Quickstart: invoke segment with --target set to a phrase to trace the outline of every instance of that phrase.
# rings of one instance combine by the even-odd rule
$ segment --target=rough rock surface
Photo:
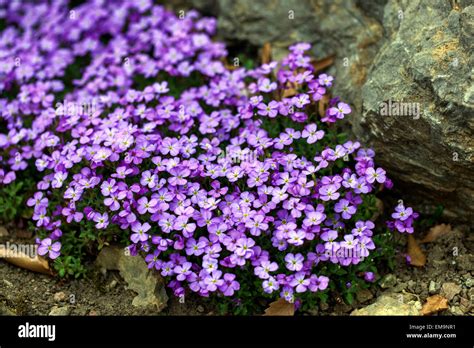
[[[132,300],[132,305],[136,307],[154,307],[158,312],[165,308],[168,298],[164,286],[163,278],[155,273],[149,270],[144,260],[139,256],[130,256],[125,253],[123,249],[112,247],[107,247],[102,249],[96,260],[96,264],[104,274],[108,270],[118,270],[129,286],[128,288],[136,292],[137,296]]]
[[[228,41],[246,41],[258,47],[269,40],[276,51],[298,41],[313,42],[315,57],[320,58],[337,55],[332,71],[337,77],[334,93],[340,95],[355,107],[351,122],[355,135],[378,152],[378,162],[388,169],[400,188],[422,196],[434,205],[442,203],[448,216],[469,220],[474,215],[474,182],[472,178],[474,166],[474,5],[471,0],[377,0],[373,1],[351,0],[208,0],[181,0],[179,6],[193,7],[218,17],[219,36]],[[403,115],[381,116],[381,103],[390,101],[399,106],[419,107],[419,115],[405,111]]]
[[[445,296],[447,299],[448,300],[452,300],[455,296],[461,292],[462,288],[458,284],[450,282],[446,283],[444,283],[441,289],[441,294]]]
[[[474,59],[474,38],[472,31],[474,23],[474,6],[453,8],[448,1],[415,0],[407,2],[389,1],[385,8],[384,27],[387,37],[374,60],[362,92],[362,115],[354,115],[354,133],[378,150],[379,163],[401,182],[410,184],[415,189],[412,193],[418,193],[443,204],[447,214],[467,219],[474,213],[474,182],[471,177],[474,170]],[[381,116],[380,103],[389,100],[419,108],[419,115],[407,112],[398,116]],[[400,14],[400,20],[394,20]]]
[[[65,316],[69,315],[70,311],[69,307],[67,306],[58,307],[60,306],[54,306],[51,310],[49,314],[51,316]]]
[[[422,306],[420,302],[408,294],[384,294],[378,298],[376,302],[360,309],[355,310],[350,314],[353,316],[384,316],[388,315],[395,316],[419,316]]]

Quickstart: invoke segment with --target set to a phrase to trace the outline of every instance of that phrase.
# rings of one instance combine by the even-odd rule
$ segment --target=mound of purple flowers
[[[217,23],[213,18],[201,18],[192,10],[181,18],[147,0],[114,2],[92,1],[70,10],[65,1],[35,4],[2,1],[0,16],[8,24],[0,36],[0,89],[3,94],[18,89],[16,96],[0,98],[1,115],[7,131],[0,135],[0,184],[9,185],[21,172],[31,169],[41,174],[36,192],[26,204],[34,209],[32,218],[39,229],[47,232],[47,237],[38,241],[40,254],[59,257],[62,238],[86,225],[94,226],[98,236],[105,231],[129,236],[131,254],[145,253],[147,264],[169,279],[169,285],[178,296],[188,289],[205,297],[215,292],[231,297],[241,288],[243,272],[258,281],[263,291],[293,301],[298,294],[326,289],[330,280],[327,275],[318,274],[318,266],[327,263],[349,266],[363,261],[376,248],[372,238],[375,226],[371,220],[356,218],[364,197],[392,184],[384,170],[374,164],[374,152],[354,140],[337,144],[327,133],[331,125],[351,112],[349,105],[336,98],[332,99],[324,117],[318,117],[314,107],[332,85],[333,78],[325,74],[317,75],[307,54],[310,44],[302,43],[291,46],[289,55],[280,62],[272,62],[253,69],[237,68],[229,71],[224,63],[227,53],[224,45],[211,39]],[[402,232],[412,233],[413,210],[399,205],[391,226]],[[71,80],[69,67],[84,64],[80,74]],[[292,97],[282,97],[284,90],[298,90]],[[304,153],[295,150],[298,146],[306,149]],[[270,128],[279,132],[270,137]],[[188,84],[195,77],[199,84]]]

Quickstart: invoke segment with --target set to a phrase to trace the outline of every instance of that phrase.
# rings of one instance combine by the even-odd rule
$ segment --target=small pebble
[[[51,310],[49,314],[51,316],[64,316],[69,314],[70,312],[70,310],[68,306],[58,307],[59,306],[54,306]]]
[[[428,288],[429,294],[431,294],[432,295],[437,293],[438,292],[440,287],[439,284],[433,281],[430,281],[429,286],[429,290]]]
[[[65,293],[61,291],[62,292],[55,293],[53,297],[56,302],[60,302],[65,300],[66,299],[66,295]]]
[[[12,283],[9,281],[5,279],[3,279],[3,281],[7,287],[13,287],[13,283]]]

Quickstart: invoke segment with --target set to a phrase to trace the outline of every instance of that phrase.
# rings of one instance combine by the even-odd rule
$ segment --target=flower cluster
[[[334,79],[326,74],[317,74],[308,55],[309,43],[291,45],[289,55],[280,62],[271,62],[252,69],[228,69],[224,63],[227,52],[224,45],[211,39],[216,27],[216,19],[199,17],[193,10],[179,17],[147,0],[114,2],[90,1],[71,10],[60,0],[35,4],[11,2],[1,7],[0,15],[8,25],[0,37],[0,91],[13,96],[0,99],[0,112],[7,131],[0,135],[0,183],[9,184],[22,172],[32,168],[40,177],[35,194],[26,204],[34,209],[32,218],[38,228],[48,234],[39,243],[39,254],[59,257],[62,238],[86,226],[93,226],[98,235],[105,231],[128,236],[131,254],[144,253],[149,266],[169,279],[169,285],[178,296],[188,289],[205,297],[215,293],[233,297],[247,279],[258,280],[262,291],[293,301],[299,294],[327,289],[330,275],[318,273],[318,267],[329,263],[343,267],[360,263],[374,250],[374,223],[362,214],[364,197],[392,184],[384,170],[374,164],[374,151],[362,148],[358,141],[335,142],[331,126],[351,112],[350,106],[336,98],[331,99],[324,115],[318,116],[313,105],[327,95]],[[398,206],[394,225],[401,232],[411,232],[412,209]],[[373,272],[365,274],[366,281],[373,281]],[[71,78],[71,67],[81,72]]]
[[[405,208],[403,202],[399,202],[399,203],[395,209],[395,212],[390,216],[395,220],[387,221],[388,227],[392,230],[396,229],[399,233],[408,233],[410,234],[414,232],[413,223],[416,218],[418,218],[419,214],[413,211],[412,207]]]

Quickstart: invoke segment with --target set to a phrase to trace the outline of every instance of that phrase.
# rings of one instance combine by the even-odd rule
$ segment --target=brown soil
[[[160,313],[152,309],[142,309],[134,307],[131,303],[136,294],[131,290],[127,290],[127,285],[118,273],[113,271],[104,276],[93,270],[88,278],[67,281],[22,269],[0,260],[0,315],[48,315],[54,307],[67,308],[68,315],[211,315],[215,312],[206,302],[196,297],[187,297],[185,303],[181,303],[168,292],[170,298],[167,308]],[[337,298],[332,298],[327,305],[323,305],[307,314],[318,315],[347,315],[355,309],[373,303],[382,292],[406,292],[415,294],[423,304],[430,295],[441,292],[439,288],[446,282],[455,283],[461,287],[460,293],[450,300],[449,305],[460,309],[466,315],[474,315],[474,307],[471,302],[474,295],[474,264],[474,236],[467,227],[458,227],[449,234],[431,243],[423,244],[422,248],[427,256],[427,265],[421,268],[408,266],[401,254],[393,274],[396,278],[395,285],[386,290],[377,286],[350,305]],[[31,239],[27,240],[9,235],[8,240],[20,243],[31,242]],[[429,293],[430,281],[435,282],[437,291]],[[453,311],[447,310],[442,315],[452,315]]]

